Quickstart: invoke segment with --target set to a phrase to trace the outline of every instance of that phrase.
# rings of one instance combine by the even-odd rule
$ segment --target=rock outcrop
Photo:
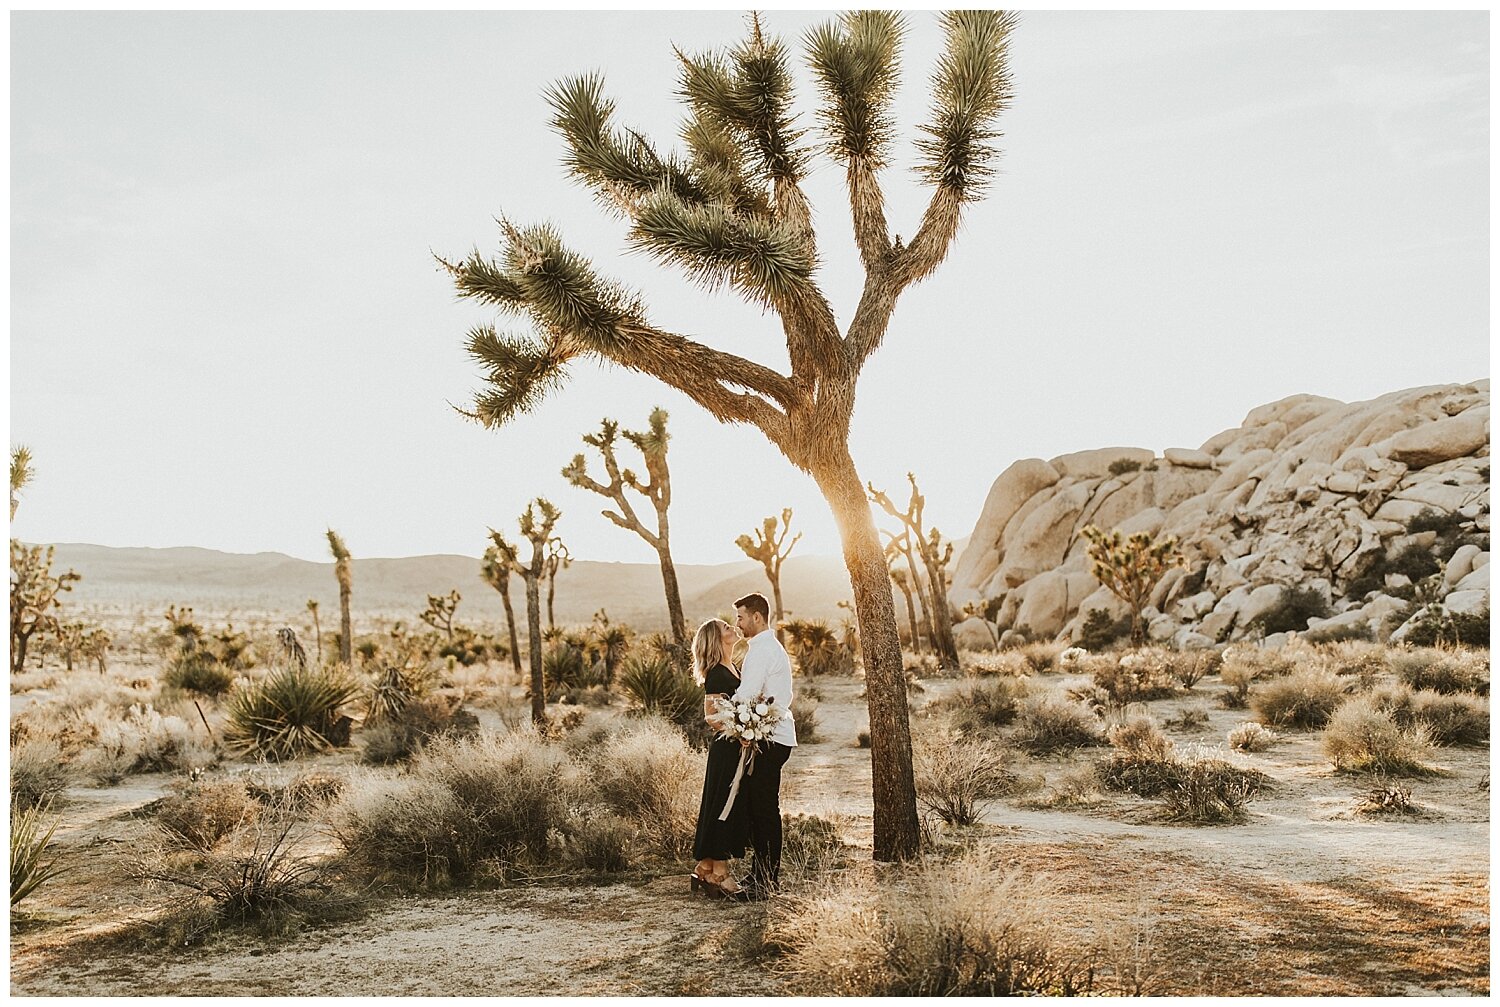
[[[1310,621],[1309,630],[1391,632],[1391,617],[1407,610],[1412,580],[1389,566],[1410,568],[1412,547],[1432,555],[1416,565],[1438,571],[1439,592],[1449,612],[1471,612],[1488,608],[1489,452],[1489,381],[1420,387],[1354,403],[1301,394],[1253,409],[1240,426],[1219,433],[1197,448],[1167,448],[1159,458],[1148,449],[1119,447],[1017,461],[996,478],[968,545],[957,561],[949,598],[957,610],[972,601],[994,605],[997,631],[1076,639],[1083,622],[1096,608],[1118,618],[1124,608],[1089,574],[1084,525],[1177,536],[1187,562],[1159,583],[1146,614],[1151,638],[1189,647],[1248,635],[1257,616],[1275,607],[1288,586],[1314,590],[1325,599],[1331,617]],[[1419,526],[1438,524],[1439,530],[1413,531],[1408,525],[1420,515]]]

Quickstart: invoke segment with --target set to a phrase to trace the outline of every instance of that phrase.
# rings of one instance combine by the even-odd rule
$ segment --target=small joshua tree
[[[920,652],[922,648],[922,639],[918,632],[919,624],[917,611],[913,606],[913,594],[921,608],[920,625],[925,628],[925,637],[930,648],[934,639],[928,598],[918,571],[909,531],[904,528],[899,535],[883,529],[882,533],[886,538],[885,552],[887,565],[892,582],[904,593],[911,629],[913,649]],[[898,556],[906,561],[904,570],[896,564]]]
[[[497,550],[497,560],[509,563],[510,571],[523,577],[527,599],[528,639],[532,720],[539,725],[546,722],[542,644],[540,584],[545,574],[549,543],[553,538],[553,530],[562,513],[544,498],[536,498],[519,519],[520,535],[531,543],[530,561],[522,564],[515,549]],[[498,547],[505,540],[491,529],[491,535]]]
[[[547,580],[547,618],[549,632],[556,629],[554,612],[555,590],[556,579],[559,572],[571,566],[573,558],[562,540],[555,537],[548,542],[544,574]]]
[[[350,598],[352,586],[352,557],[340,536],[330,528],[326,531],[330,549],[335,561],[334,570],[339,587],[341,624],[339,646],[339,660],[346,665],[352,665],[352,629],[350,607]]]
[[[595,613],[591,634],[592,641],[597,649],[604,668],[605,686],[612,687],[615,671],[629,652],[631,644],[631,633],[627,626],[612,623],[605,611],[602,609]]]
[[[509,591],[510,577],[517,555],[515,547],[505,539],[502,534],[491,529],[490,534],[492,543],[485,551],[481,565],[481,577],[501,595],[506,618],[509,646],[513,667],[518,677],[522,671],[515,617]]]
[[[947,667],[957,668],[959,663],[948,597],[947,566],[953,556],[952,542],[944,542],[937,528],[923,529],[925,497],[920,493],[913,474],[908,471],[907,476],[911,491],[906,511],[898,510],[886,494],[867,483],[870,498],[889,514],[901,522],[921,559],[927,575],[931,604],[929,611],[934,648],[940,661]]]
[[[778,519],[774,516],[765,518],[761,527],[755,530],[755,540],[748,535],[737,536],[736,544],[748,557],[761,563],[771,584],[774,598],[775,622],[778,642],[783,640],[781,624],[784,620],[784,613],[781,582],[781,571],[783,563],[802,536],[800,532],[787,544],[786,540],[793,511],[786,507],[780,514],[780,530],[778,535]]]
[[[306,603],[307,609],[311,615],[314,625],[314,635],[318,665],[322,666],[322,645],[319,614],[319,603],[313,599],[308,599]]]
[[[598,433],[583,436],[583,440],[598,450],[604,463],[608,484],[598,482],[588,475],[586,457],[579,453],[561,473],[571,484],[611,500],[617,509],[600,512],[612,523],[639,536],[657,552],[668,610],[670,629],[676,644],[686,645],[687,633],[679,586],[670,549],[668,510],[671,502],[671,485],[667,457],[668,445],[667,412],[659,407],[650,412],[647,431],[621,431],[616,421],[604,418]],[[614,444],[620,435],[640,451],[645,462],[648,481],[643,484],[632,470],[619,468]],[[628,488],[645,497],[657,513],[655,530],[646,527],[634,510],[626,493]]]
[[[420,620],[445,634],[446,641],[451,644],[453,640],[456,609],[461,599],[460,591],[454,589],[447,595],[427,595],[427,607],[419,616]]]
[[[12,451],[10,466],[10,515],[13,523],[19,503],[19,493],[31,480],[34,474],[31,464],[32,459],[29,448],[23,445],[17,445]]]
[[[1082,529],[1082,535],[1089,540],[1088,556],[1091,561],[1093,577],[1131,609],[1131,642],[1138,647],[1144,640],[1144,629],[1141,616],[1154,588],[1169,569],[1183,565],[1184,560],[1173,535],[1158,539],[1148,532],[1137,532],[1126,537],[1117,529],[1107,533],[1092,524]]]
[[[10,587],[10,634],[12,675],[24,669],[29,643],[36,634],[61,638],[62,624],[59,615],[62,603],[60,595],[72,590],[73,584],[81,580],[81,576],[71,570],[54,576],[51,571],[55,547],[27,546],[12,537],[10,541],[11,578]],[[22,445],[12,450],[10,469],[12,522],[17,509],[20,491],[30,482],[34,474],[29,450]]]

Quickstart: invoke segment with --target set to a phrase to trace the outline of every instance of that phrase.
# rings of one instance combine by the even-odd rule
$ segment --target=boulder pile
[[[1095,609],[1119,619],[1125,607],[1092,577],[1081,530],[1087,525],[1177,537],[1187,564],[1159,582],[1146,613],[1151,639],[1191,648],[1260,634],[1258,618],[1286,600],[1288,588],[1316,592],[1324,616],[1307,620],[1307,630],[1401,638],[1420,579],[1423,602],[1436,601],[1455,614],[1489,609],[1489,381],[1474,383],[1420,387],[1353,404],[1313,395],[1296,395],[1252,410],[1240,426],[1219,433],[1195,449],[1106,448],[1014,463],[995,480],[972,535],[955,568],[950,599],[956,610],[974,601],[988,605],[1001,634],[1077,640],[1084,622]],[[961,646],[982,648],[993,640],[988,629],[972,618],[955,629]]]

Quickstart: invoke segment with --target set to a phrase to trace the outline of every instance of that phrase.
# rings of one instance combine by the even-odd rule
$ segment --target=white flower
[[[750,714],[748,710],[741,709],[738,714],[738,721],[742,723],[748,723],[750,719]]]
[[[767,714],[768,710],[767,704],[764,703],[760,703],[755,706],[755,713],[763,716]]]
[[[749,728],[745,728],[740,731],[741,736],[745,738],[749,739],[753,738],[754,732]]]

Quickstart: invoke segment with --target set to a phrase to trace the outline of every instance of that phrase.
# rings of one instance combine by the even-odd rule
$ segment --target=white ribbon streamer
[[[753,766],[755,754],[757,750],[754,746],[743,746],[741,750],[736,772],[731,784],[727,800],[719,817],[719,821],[725,821],[730,814],[743,776],[748,775],[753,775]]]

